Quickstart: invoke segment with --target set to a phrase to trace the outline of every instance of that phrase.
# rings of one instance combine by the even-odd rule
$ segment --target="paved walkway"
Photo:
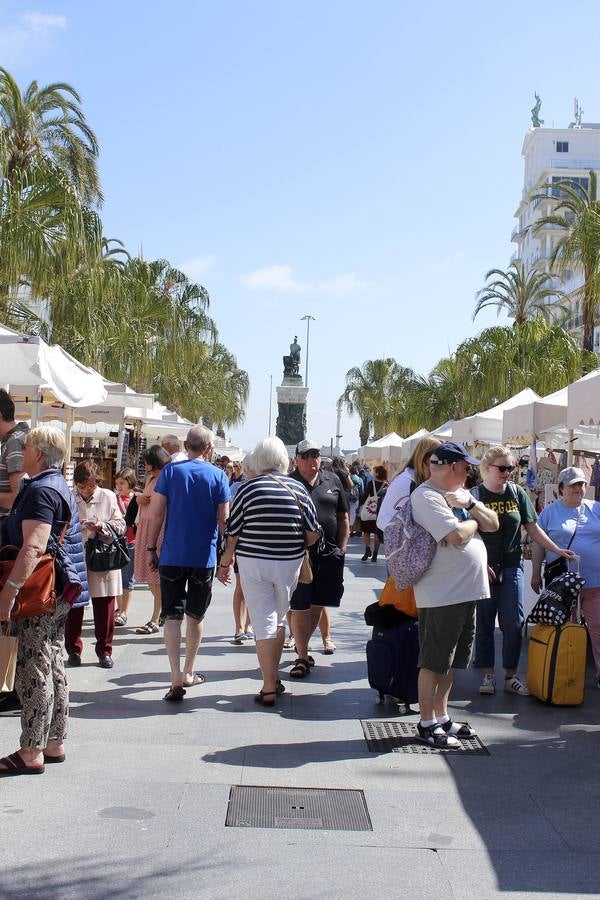
[[[1,868],[0,897],[9,898],[249,898],[409,898],[574,897],[600,896],[600,725],[600,697],[590,668],[585,705],[574,709],[545,708],[535,701],[501,693],[486,699],[477,694],[478,672],[463,673],[453,694],[456,714],[469,719],[490,751],[491,756],[376,754],[367,751],[360,720],[398,717],[394,707],[377,707],[366,680],[364,607],[375,598],[385,575],[385,563],[361,563],[358,541],[351,545],[346,595],[333,624],[338,653],[323,657],[317,637],[312,643],[317,666],[306,681],[292,682],[275,711],[261,709],[251,700],[259,684],[254,648],[232,646],[231,590],[217,584],[199,667],[207,676],[207,684],[190,690],[182,706],[170,706],[161,700],[169,679],[162,638],[133,636],[133,629],[119,629],[110,673],[96,667],[88,629],[83,667],[70,673],[73,705],[67,764],[47,768],[45,776],[0,781]],[[262,785],[364,789],[374,831],[357,833],[224,827],[231,785]],[[19,732],[17,719],[1,718],[2,753],[14,750]],[[134,625],[146,622],[151,605],[150,594],[137,590],[130,619]]]

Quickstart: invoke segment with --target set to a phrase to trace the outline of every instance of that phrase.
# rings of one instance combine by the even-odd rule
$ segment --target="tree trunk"
[[[360,445],[363,446],[368,443],[369,435],[369,423],[364,421],[361,424],[359,431],[359,435]]]

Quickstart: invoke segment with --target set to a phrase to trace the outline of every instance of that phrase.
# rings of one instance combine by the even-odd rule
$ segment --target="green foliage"
[[[547,297],[565,298],[564,294],[552,286],[553,278],[552,274],[532,269],[526,276],[523,261],[519,259],[510,264],[507,270],[491,269],[486,273],[485,278],[488,283],[477,293],[473,320],[483,308],[496,306],[498,315],[503,311],[514,320],[515,325],[521,324],[539,313],[546,315],[544,302]]]
[[[357,412],[361,419],[361,443],[366,443],[371,426],[376,427],[376,437],[393,430],[405,435],[421,427],[432,429],[451,419],[459,419],[494,406],[528,387],[543,396],[558,390],[580,377],[582,373],[600,365],[599,356],[581,348],[575,336],[565,331],[558,322],[548,323],[543,315],[538,315],[514,327],[494,326],[463,342],[451,356],[440,360],[428,376],[421,376],[401,367],[392,359],[367,361],[361,368],[351,369],[347,375],[347,386],[342,398],[349,413]]]
[[[238,368],[235,358],[217,339],[217,327],[208,314],[209,297],[205,287],[194,283],[165,260],[148,261],[130,257],[120,241],[103,237],[100,218],[92,206],[102,201],[97,170],[98,143],[82,112],[78,92],[68,84],[53,84],[41,89],[33,81],[23,96],[7,70],[0,68],[0,316],[7,325],[45,337],[113,381],[124,382],[141,391],[156,393],[160,401],[195,421],[204,417],[220,427],[242,421],[249,392],[248,374]],[[24,299],[29,296],[44,299],[44,314],[38,318]]]
[[[532,228],[533,234],[537,234],[548,225],[556,227],[560,235],[551,259],[551,266],[556,268],[562,273],[578,264],[583,270],[583,284],[573,295],[582,299],[583,331],[583,347],[590,352],[593,348],[593,334],[600,301],[600,203],[597,192],[597,173],[590,169],[588,189],[567,178],[544,189],[535,199],[551,203],[553,209],[552,213],[536,221]]]

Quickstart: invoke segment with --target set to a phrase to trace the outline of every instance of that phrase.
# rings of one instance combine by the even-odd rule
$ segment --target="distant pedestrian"
[[[122,595],[117,598],[117,607],[115,611],[115,626],[124,627],[127,623],[128,613],[132,592],[135,585],[134,575],[136,531],[135,526],[127,524],[127,511],[134,498],[134,490],[137,486],[137,480],[134,470],[130,468],[123,468],[115,475],[115,493],[120,511],[126,520],[126,535],[129,554],[129,563],[121,570],[122,586]]]
[[[176,435],[168,434],[163,437],[161,443],[162,448],[169,454],[170,460],[172,462],[186,461],[188,457],[186,452],[182,450],[180,439]]]
[[[153,607],[151,617],[145,624],[136,628],[135,633],[145,635],[158,633],[161,608],[161,590],[159,573],[149,564],[149,559],[145,549],[149,542],[148,535],[151,520],[155,513],[155,508],[159,503],[155,492],[159,477],[163,469],[170,461],[167,451],[158,445],[153,445],[144,452],[143,459],[146,472],[146,480],[143,491],[136,493],[138,509],[136,540],[137,553],[135,557],[134,577],[137,584],[146,583],[153,597]],[[163,538],[162,529],[151,542],[157,546],[159,554]]]

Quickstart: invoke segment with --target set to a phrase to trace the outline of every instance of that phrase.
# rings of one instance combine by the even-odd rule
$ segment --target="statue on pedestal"
[[[300,356],[301,348],[297,341],[297,336],[294,336],[294,340],[290,346],[290,355],[283,357],[284,373],[284,377],[295,377],[299,376],[300,360]]]

